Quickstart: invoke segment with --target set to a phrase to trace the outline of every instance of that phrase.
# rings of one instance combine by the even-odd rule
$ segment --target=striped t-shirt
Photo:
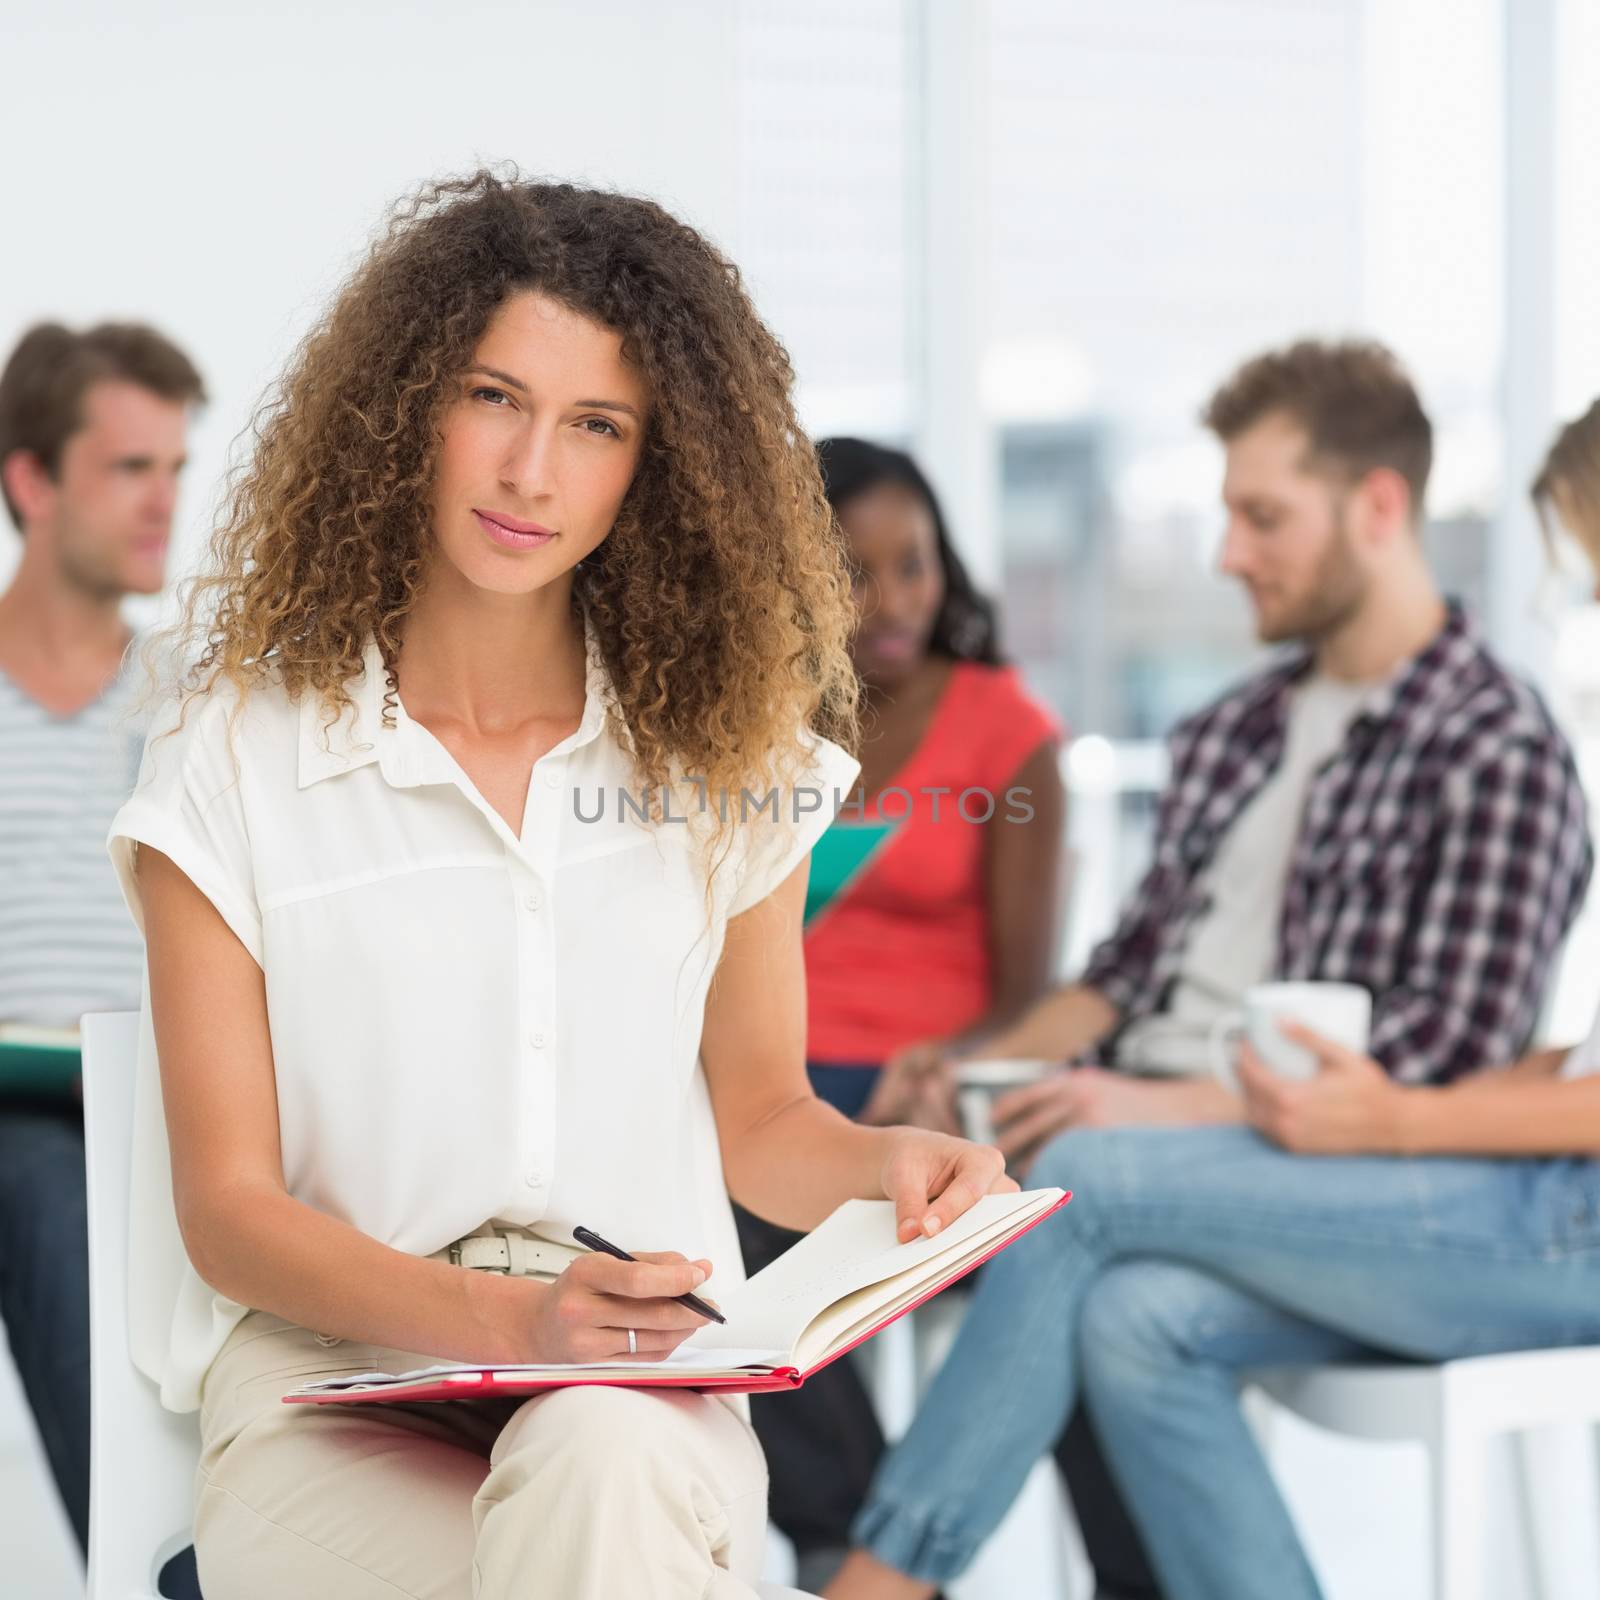
[[[142,751],[142,725],[135,715],[145,674],[130,651],[129,664],[98,700],[72,716],[58,716],[43,708],[0,670],[0,1020],[44,1026],[73,1027],[84,1012],[136,1008],[140,1001],[143,943],[124,903],[105,845],[111,821],[136,782]]]

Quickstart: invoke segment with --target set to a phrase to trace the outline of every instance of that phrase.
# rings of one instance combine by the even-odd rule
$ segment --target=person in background
[[[1531,492],[1553,557],[1557,554],[1560,532],[1565,531],[1588,559],[1595,581],[1594,602],[1600,605],[1600,398],[1578,418],[1561,428],[1532,484]]]
[[[975,590],[950,538],[933,489],[910,455],[859,440],[834,437],[818,447],[825,487],[849,546],[858,615],[853,655],[862,686],[863,744],[857,815],[841,814],[826,839],[846,845],[856,836],[869,851],[843,882],[818,882],[807,921],[808,1047],[815,1076],[840,1107],[876,1123],[881,1072],[955,1052],[970,1054],[1028,1012],[1049,986],[1056,949],[1066,801],[1059,768],[1061,729],[1001,657],[993,605]]]
[[[970,1048],[1018,1019],[1046,990],[1055,953],[1065,802],[1059,767],[1059,728],[1000,658],[993,608],[975,589],[955,550],[932,488],[910,455],[857,439],[827,438],[817,447],[826,490],[848,544],[858,616],[852,651],[862,686],[862,771],[853,811],[843,810],[814,852],[805,934],[808,1073],[819,1097],[868,1124],[883,1121],[872,1101],[882,1065]],[[825,1369],[796,1394],[752,1399],[753,1419],[770,1464],[772,1518],[796,1546],[801,1588],[819,1587],[846,1555],[848,1532],[885,1445],[854,1364],[842,1360]],[[798,1237],[741,1212],[741,1243],[751,1271],[771,1261]]]
[[[957,1344],[905,1440],[887,1460],[857,1530],[863,1546],[827,1593],[829,1600],[919,1600],[965,1567],[1064,1422],[1080,1385],[1168,1600],[1319,1600],[1320,1587],[1236,1397],[1243,1368],[1400,1357],[1425,1361],[1600,1341],[1600,1017],[1584,1045],[1529,1054],[1510,1067],[1458,1074],[1447,1083],[1399,1081],[1386,1065],[1286,1023],[1283,1032],[1317,1056],[1318,1073],[1303,1083],[1278,1078],[1246,1046],[1240,1070],[1246,1126],[1082,1128],[1056,1138],[1033,1163],[1032,1181],[1073,1185],[1075,1202],[988,1268]],[[1570,531],[1591,558],[1600,602],[1600,405],[1561,432],[1533,486],[1542,516]],[[1519,840],[1524,861],[1586,852],[1578,817]]]
[[[189,358],[160,333],[141,325],[103,324],[82,333],[48,322],[26,332],[0,375],[0,486],[23,545],[14,580],[0,600],[0,1022],[74,1030],[82,1013],[138,1007],[143,952],[105,855],[105,833],[137,776],[142,742],[136,723],[139,671],[128,662],[131,634],[121,612],[125,596],[156,594],[162,585],[191,408],[203,400],[202,380]],[[8,1088],[0,1055],[0,1317],[79,1545],[86,1543],[89,1491],[89,1340],[83,1128],[77,1096]]]
[[[1067,1128],[1240,1122],[1246,1105],[1211,1075],[1211,1034],[1251,985],[1270,979],[1347,981],[1373,994],[1372,1053],[1398,1083],[1439,1085],[1527,1047],[1556,949],[1580,906],[1591,862],[1582,794],[1568,747],[1534,692],[1508,675],[1433,581],[1420,538],[1432,428],[1408,377],[1390,352],[1375,343],[1304,341],[1246,362],[1211,398],[1203,418],[1225,447],[1223,571],[1246,586],[1262,641],[1299,647],[1177,728],[1150,868],[1111,936],[1092,953],[1086,972],[983,1047],[986,1054],[1088,1062],[996,1101],[997,1143],[1015,1161]],[[1090,1418],[1078,1413],[1059,1454],[1104,1592],[1142,1598],[1158,1591],[1099,1456]],[[940,1126],[950,1067],[914,1061],[883,1086],[883,1110]]]

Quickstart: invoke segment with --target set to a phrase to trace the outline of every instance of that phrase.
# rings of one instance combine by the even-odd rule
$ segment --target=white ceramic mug
[[[1237,1089],[1236,1046],[1239,1037],[1247,1038],[1255,1052],[1269,1069],[1286,1078],[1301,1081],[1314,1077],[1317,1067],[1313,1053],[1284,1036],[1280,1024],[1285,1021],[1297,1023],[1344,1047],[1362,1053],[1368,1049],[1373,1001],[1369,990],[1345,982],[1270,982],[1247,989],[1240,1009],[1219,1019],[1210,1035],[1213,1072],[1229,1089]]]
[[[976,1143],[993,1144],[995,1135],[992,1113],[993,1103],[1006,1092],[1038,1082],[1060,1070],[1060,1062],[1047,1059],[995,1059],[960,1061],[955,1070],[957,1108],[965,1137]]]

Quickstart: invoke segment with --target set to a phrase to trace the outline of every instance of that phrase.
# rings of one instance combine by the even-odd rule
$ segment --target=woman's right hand
[[[526,1295],[506,1296],[502,1304],[512,1308],[514,1362],[547,1364],[610,1361],[659,1361],[708,1321],[674,1298],[694,1291],[711,1275],[709,1260],[692,1261],[676,1253],[642,1254],[631,1263],[597,1252],[573,1261],[552,1284],[530,1286],[526,1280],[506,1279],[502,1282],[537,1288],[530,1315]],[[629,1352],[628,1330],[635,1331],[637,1350]]]
[[[908,1125],[959,1136],[961,1131],[955,1112],[953,1067],[958,1055],[944,1040],[927,1040],[905,1047],[885,1063],[858,1120],[869,1126]]]

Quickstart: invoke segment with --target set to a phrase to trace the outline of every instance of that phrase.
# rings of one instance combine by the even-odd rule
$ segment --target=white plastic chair
[[[1592,1425],[1600,1421],[1600,1346],[1493,1355],[1430,1365],[1337,1365],[1256,1372],[1251,1379],[1287,1410],[1331,1432],[1368,1440],[1421,1442],[1429,1459],[1434,1600],[1482,1600],[1487,1591],[1484,1536],[1489,1506],[1489,1449],[1495,1435],[1517,1435],[1541,1600],[1591,1600],[1600,1589],[1600,1480]]]
[[[87,1600],[156,1600],[161,1567],[191,1542],[199,1442],[196,1417],[164,1409],[155,1388],[132,1364],[128,1334],[128,1212],[138,1017],[135,1012],[84,1016],[82,1027],[89,1240],[91,1340],[91,1484]],[[791,1588],[763,1583],[757,1590],[764,1600],[814,1600]]]
[[[82,1023],[90,1279],[91,1355],[91,1484],[87,1600],[154,1600],[160,1568],[190,1543],[199,1447],[196,1417],[166,1411],[154,1386],[133,1366],[128,1337],[128,1215],[138,1018],[136,1012],[85,1016]]]

